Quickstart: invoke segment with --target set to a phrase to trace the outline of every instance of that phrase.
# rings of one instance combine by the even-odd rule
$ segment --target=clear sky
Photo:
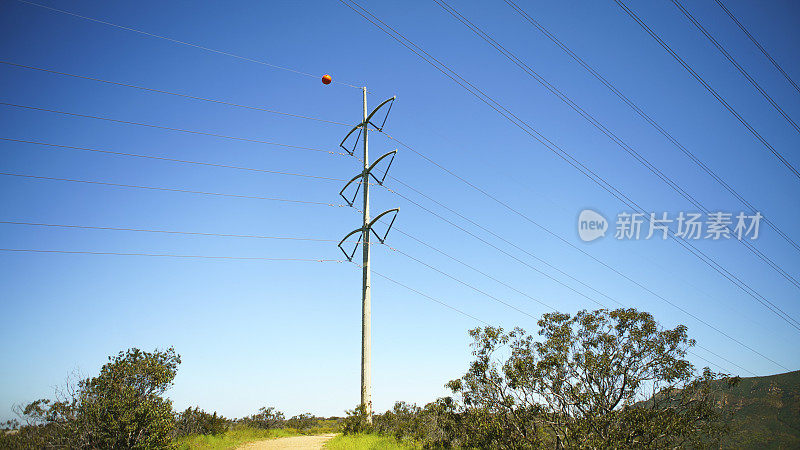
[[[325,87],[318,78],[327,72],[337,81],[370,87],[370,106],[397,94],[386,131],[565,239],[566,244],[402,147],[390,174],[515,244],[515,248],[390,179],[387,186],[571,287],[565,287],[381,188],[373,188],[373,212],[400,206],[396,227],[507,284],[501,285],[393,230],[387,243],[531,315],[525,315],[387,248],[374,246],[373,269],[486,322],[536,331],[535,318],[548,311],[528,295],[566,312],[598,307],[576,291],[615,307],[610,299],[651,312],[667,327],[685,323],[702,348],[690,357],[696,364],[747,376],[773,374],[800,367],[796,330],[672,240],[618,241],[612,234],[587,244],[578,238],[577,216],[585,207],[600,212],[612,223],[627,207],[477,99],[337,1],[160,2],[40,1],[75,13],[309,73],[311,77],[127,31],[12,0],[0,1],[0,60],[351,124],[361,120],[361,92],[338,82]],[[360,270],[346,263],[0,252],[0,417],[9,417],[12,405],[47,396],[73,370],[94,375],[109,355],[128,348],[175,347],[184,360],[170,395],[178,409],[193,405],[236,418],[270,404],[290,414],[340,415],[359,401]],[[798,179],[612,1],[519,2],[525,10],[636,103],[792,239],[799,242]],[[106,186],[0,175],[1,221],[327,239],[337,240],[359,225],[359,212],[349,208]],[[508,108],[650,212],[698,211],[585,120],[433,2],[365,2],[369,10]],[[348,127],[198,101],[0,64],[0,102],[334,151]],[[501,0],[452,2],[454,7],[504,45],[712,211],[747,211],[737,200]],[[470,359],[467,330],[481,323],[374,275],[373,280],[373,377],[375,410],[386,410],[396,400],[425,403],[445,394],[444,383],[463,374]],[[344,179],[359,173],[357,160],[337,155],[117,123],[0,105],[0,137]],[[0,141],[1,172],[339,204],[340,182]],[[0,248],[283,258],[342,259],[334,242],[182,235],[0,224]],[[797,168],[800,136],[670,2],[630,2],[635,11]],[[800,96],[714,2],[690,1],[690,10],[793,119],[800,119]],[[800,14],[794,1],[750,2],[731,0],[725,3],[793,78],[800,79]],[[735,240],[702,240],[696,246],[792,317],[800,317],[798,288]],[[763,224],[754,246],[794,279],[800,277],[800,252]],[[588,257],[576,246],[762,355],[756,353],[680,311]],[[393,150],[397,144],[372,132],[371,155]],[[532,254],[607,296],[593,291],[536,260]]]

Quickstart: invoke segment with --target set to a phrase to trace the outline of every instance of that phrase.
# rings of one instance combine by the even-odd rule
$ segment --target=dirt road
[[[324,443],[336,436],[336,434],[322,434],[324,435],[302,436],[297,436],[274,439],[260,441],[249,443],[243,446],[238,449],[247,450],[278,449],[322,449]]]

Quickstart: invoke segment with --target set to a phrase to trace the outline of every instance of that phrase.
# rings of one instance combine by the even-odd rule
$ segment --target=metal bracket
[[[367,117],[365,123],[370,124],[376,129],[374,130],[381,132],[385,124],[394,102],[397,96],[393,96],[383,102],[374,109]],[[388,103],[390,108],[388,109],[380,127],[371,122],[372,117],[381,108]]]
[[[347,234],[340,242],[338,246],[348,260],[351,261],[357,250],[360,241],[356,243],[352,252],[348,253],[341,245],[351,236],[359,232],[364,233],[365,229],[372,232],[382,245],[385,241],[399,212],[399,208],[394,208],[389,210],[385,211],[374,218],[364,227],[356,229]],[[372,228],[384,215],[394,212],[394,215],[382,237]]]
[[[383,185],[384,182],[396,154],[398,150],[394,150],[383,155],[377,159],[364,171],[350,179],[340,191],[339,195],[347,202],[348,206],[352,207],[358,194],[362,183],[359,183],[351,199],[347,196],[344,195],[344,191],[355,181],[363,177],[365,172],[375,180],[379,185]],[[391,155],[391,158],[382,176],[379,180],[372,172],[372,171],[378,163]]]
[[[393,96],[380,104],[368,115],[365,121],[357,124],[349,131],[339,145],[339,147],[345,150],[349,155],[353,156],[361,136],[362,130],[365,125],[372,125],[376,131],[382,131],[392,107],[396,96]],[[389,109],[388,109],[380,127],[374,124],[371,120],[374,115],[387,103],[389,104]],[[358,130],[358,134],[352,147],[352,149],[345,145],[346,142],[355,131]]]
[[[382,186],[385,179],[397,153],[397,149],[394,150],[383,155],[378,158],[371,164],[367,170],[368,174],[380,185]],[[380,180],[372,173],[372,169],[382,160],[390,155],[391,157],[383,175]]]
[[[360,139],[361,134],[362,130],[363,122],[354,126],[347,134],[338,146],[346,151],[349,155],[353,156],[355,152],[355,149]],[[352,149],[345,146],[345,143],[355,130],[358,130],[358,134],[356,138]]]
[[[352,200],[344,195],[344,191],[350,186],[350,184],[359,179],[363,179],[363,173],[362,173],[355,176],[350,180],[344,186],[338,194],[347,202],[348,206],[352,207],[354,203],[360,189],[362,183],[358,183],[355,191],[353,195]]]
[[[354,247],[352,252],[348,254],[342,246],[346,239],[347,239],[351,236],[356,233],[363,232],[363,227],[358,229],[354,230],[347,234],[340,242],[338,246],[345,256],[349,262],[352,262],[352,259],[358,247],[360,241],[356,243]]]

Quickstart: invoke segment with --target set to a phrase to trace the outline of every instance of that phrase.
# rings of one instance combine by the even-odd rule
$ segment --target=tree
[[[673,329],[662,329],[650,314],[632,309],[582,311],[573,316],[560,313],[545,314],[539,322],[541,341],[518,328],[508,332],[492,327],[478,328],[471,331],[475,359],[463,377],[447,384],[463,401],[463,415],[472,418],[474,432],[484,435],[486,447],[507,448],[565,447],[570,448],[665,448],[679,446],[706,445],[718,441],[724,429],[719,420],[719,411],[715,406],[710,382],[721,377],[706,368],[700,375],[685,358],[687,350],[696,343],[687,337],[687,327],[680,325]]]
[[[25,423],[19,433],[20,447],[112,448],[170,448],[175,425],[171,401],[161,397],[172,385],[181,358],[172,347],[164,351],[145,352],[134,348],[110,358],[97,377],[82,379],[75,384],[67,383],[67,388],[58,393],[56,401],[45,399],[37,400],[18,410]]]

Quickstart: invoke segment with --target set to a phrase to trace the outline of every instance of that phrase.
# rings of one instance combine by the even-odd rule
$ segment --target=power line
[[[520,247],[515,245],[511,243],[514,247],[522,251],[528,255],[536,259],[555,270],[568,277],[576,281],[598,293],[614,301],[615,300],[600,292],[588,285],[573,277],[567,273],[551,265],[544,260],[526,251]],[[431,200],[435,202],[441,206],[458,215],[462,218],[466,220],[479,227],[485,231],[489,232],[496,236],[493,232],[479,225],[460,214],[432,199],[428,196],[405,183],[398,179],[393,178],[398,182]],[[75,148],[84,150],[105,152],[105,151],[93,149],[89,149],[80,147],[64,146],[59,146],[66,148]],[[125,155],[128,156],[141,156],[143,155],[125,154],[117,152],[108,152],[108,153]],[[412,151],[420,156],[427,159],[425,156],[417,152],[413,148],[407,147]],[[45,145],[55,145],[53,144],[47,144],[36,142],[13,140],[16,141],[34,143]],[[124,86],[130,86],[122,83],[111,82],[109,83],[118,84]],[[228,105],[235,106],[242,106],[240,105],[223,102]],[[50,71],[46,69],[40,69],[48,72],[61,73],[63,72],[58,72]],[[78,76],[76,77],[82,78],[86,78],[96,80],[96,79],[88,77]],[[292,115],[296,117],[309,118],[306,116]],[[199,99],[199,97],[191,96],[187,96],[190,98]],[[391,139],[397,140],[390,136],[386,133],[385,134]],[[261,109],[262,111],[275,112],[271,110],[265,110]],[[242,168],[248,170],[260,170],[256,169]],[[508,240],[503,239],[504,242],[509,243]],[[152,90],[158,92],[165,92],[158,90]],[[146,88],[142,88],[145,89],[150,90],[152,89]],[[224,167],[233,167],[231,166],[223,166]],[[546,276],[547,275],[539,271],[541,273]],[[533,268],[533,269],[538,271],[538,269]],[[595,301],[595,300],[590,298],[590,300]],[[66,74],[71,76],[73,74]],[[315,120],[314,117],[310,119]],[[458,175],[452,174],[456,177]],[[106,81],[104,80],[97,80],[100,81]],[[181,161],[179,160],[172,160],[175,161]],[[194,161],[189,163],[195,163]],[[29,67],[27,66],[21,66],[24,67]],[[215,100],[209,100],[212,101],[217,101]],[[34,68],[38,70],[38,68]]]
[[[0,251],[11,252],[44,253],[73,254],[98,255],[121,256],[139,256],[158,257],[181,258],[215,259],[234,260],[253,260],[276,261],[320,262],[335,262],[340,263],[345,261],[330,259],[314,259],[292,258],[249,257],[228,256],[190,255],[173,254],[139,253],[115,252],[77,251],[58,250],[24,249],[0,248]]]
[[[782,163],[797,177],[800,178],[800,172],[758,132],[715,90],[695,71],[664,41],[624,3],[620,0],[613,0],[655,40],[688,72],[732,114],[755,137]]]
[[[285,112],[264,108],[203,97],[146,87],[132,84],[112,81],[88,76],[80,75],[59,71],[26,65],[0,60],[0,64],[4,64],[9,66],[34,70],[54,74],[109,84],[118,86],[131,88],[190,99],[236,107],[291,117],[344,126],[353,126],[351,124],[308,116]]]
[[[643,209],[624,194],[536,130],[529,124],[515,115],[506,108],[445,65],[372,14],[353,0],[339,0],[346,6],[355,12],[458,84],[531,137],[543,145],[616,198],[639,213],[644,214]],[[695,256],[783,320],[799,330],[797,321],[714,260],[689,242],[678,238],[670,231],[669,237]],[[467,183],[494,201],[527,220],[534,223],[529,217],[471,183]],[[415,153],[454,176],[453,172],[415,151]],[[361,11],[353,7],[350,3],[356,5]],[[645,220],[649,221],[648,217],[644,216]]]
[[[700,23],[678,0],[672,0],[672,2],[692,23],[725,57],[750,83],[789,123],[799,134],[800,128],[795,122],[775,101],[756,81],[729,53]]]
[[[795,82],[773,58],[755,38],[743,25],[729,10],[720,0],[715,0],[716,2],[722,9],[736,24],[745,34],[769,60],[773,65],[787,80],[800,94],[800,88]]]
[[[93,152],[118,156],[132,157],[149,159],[172,162],[187,164],[207,166],[274,174],[332,181],[343,182],[348,181],[343,179],[305,174],[254,168],[215,163],[179,159],[149,155],[113,151],[91,148],[48,143],[43,142],[0,137],[0,140],[11,142],[30,144],[55,148]]]
[[[268,239],[299,241],[326,242],[336,242],[332,239],[255,235],[199,232],[156,229],[148,229],[124,227],[109,227],[31,222],[7,221],[0,221],[1,224],[95,230],[156,233],[201,236]],[[5,251],[52,253],[89,254],[135,256],[166,256],[190,258],[233,259],[255,259],[313,261],[305,259],[250,258],[248,257],[205,256],[191,255],[175,255],[105,252],[87,252],[23,249],[3,249]],[[518,293],[535,301],[554,311],[556,309],[500,280],[478,269],[406,232],[396,229],[402,234],[443,255]],[[392,250],[397,252],[424,265],[429,268],[451,278],[456,279],[451,275],[443,272],[398,249],[387,246]],[[752,373],[747,369],[732,362],[708,349],[705,350],[742,370]],[[461,280],[457,281],[486,296],[495,299],[495,297],[469,285]],[[502,301],[496,300],[514,309],[518,309]],[[468,316],[479,320],[473,316]],[[454,309],[448,305],[444,305]]]
[[[313,74],[247,57],[224,51],[203,46],[193,43],[172,38],[109,22],[82,15],[68,11],[55,8],[25,0],[17,0],[23,3],[76,17],[98,23],[156,38],[183,45],[235,58],[246,61],[264,65],[269,67],[294,73],[314,78],[319,78],[319,76]],[[333,81],[336,83],[346,86],[361,89],[358,86],[341,81]]]
[[[240,106],[247,107],[247,106],[231,104],[233,106]],[[309,117],[306,117],[299,116],[297,117],[307,118]],[[319,120],[317,119],[313,119],[312,117],[312,120]],[[275,112],[273,111],[266,111],[269,112]],[[307,75],[314,76],[310,74],[309,74]],[[52,8],[47,8],[49,9],[54,9]],[[279,111],[278,114],[281,114]],[[29,3],[31,2],[27,2],[25,3]],[[42,5],[38,5],[36,6],[40,6]],[[104,80],[100,80],[98,81],[102,81]],[[203,100],[202,98],[199,99]],[[329,122],[331,121],[326,121]],[[48,7],[44,7],[46,8]],[[70,14],[69,12],[68,14]],[[92,20],[91,18],[90,20]],[[111,25],[113,25],[112,23]],[[255,109],[254,107],[253,109]],[[331,123],[333,123],[332,121]]]
[[[511,8],[537,29],[605,86],[646,121],[719,184],[753,212],[759,210],[749,202],[713,171],[694,154],[683,145],[670,133],[657,122],[595,69],[574,52],[512,0],[504,0]],[[765,216],[761,219],[799,252],[800,246],[790,237]]]
[[[380,273],[372,269],[372,273],[395,284],[419,295],[427,299],[439,304],[460,314],[482,323],[490,327],[489,323],[472,315],[450,305],[442,301],[420,291]],[[363,269],[361,265],[353,261],[351,261],[353,265]]]
[[[0,102],[1,105],[31,110],[53,113],[77,117],[94,119],[129,125],[133,125],[178,132],[208,136],[234,140],[270,145],[300,150],[305,150],[333,154],[345,155],[345,153],[326,150],[318,148],[293,145],[261,140],[231,136],[200,131],[177,128],[139,122],[128,121],[106,117],[89,115],[70,112],[9,103],[4,102]]]
[[[466,282],[423,261],[402,251],[387,245],[391,250],[403,255],[412,260],[422,265],[467,287],[517,312],[535,320],[536,320],[536,317],[521,309],[509,303],[478,288],[477,288]]]
[[[553,311],[557,311],[555,308],[517,289],[510,285],[455,257],[408,233],[401,231],[395,227],[398,232],[464,266],[530,299],[535,301]],[[513,309],[518,309],[479,289],[472,286],[450,274],[442,271],[393,247],[384,244],[388,248],[405,256],[419,263],[480,293]],[[697,345],[701,348],[720,359],[738,368],[755,376],[756,374],[748,369],[743,367],[703,346]],[[744,347],[787,370],[790,370],[762,354],[746,346]],[[613,298],[605,296],[614,301],[624,308],[625,305]],[[600,306],[608,310],[608,306],[600,302],[596,302]],[[714,364],[704,358],[700,358],[712,364]],[[530,317],[531,316],[523,311],[522,313]]]
[[[111,227],[79,225],[45,223],[31,222],[7,221],[0,221],[0,224],[48,227],[64,228],[98,230],[115,231],[139,232],[186,235],[199,236],[224,237],[245,238],[284,240],[320,242],[338,242],[331,239],[277,236],[234,234],[201,232],[183,231],[156,229],[149,229],[122,227]]]
[[[734,337],[723,330],[650,289],[602,261],[581,250],[585,254],[657,298],[742,347],[778,366],[786,370],[790,369]],[[529,268],[537,272],[602,307],[608,308],[603,303],[595,299],[542,271],[460,226],[446,218],[401,194],[395,191],[390,191],[420,208],[489,246]],[[477,270],[416,238],[411,238],[451,258],[472,269]],[[625,305],[616,299],[593,288],[589,288],[621,306]],[[527,297],[551,309],[555,308],[523,293]],[[588,287],[589,286],[573,277],[568,277]],[[544,263],[556,270],[562,272],[548,263]],[[402,231],[401,234],[408,235]]]
[[[124,184],[87,180],[83,180],[51,177],[12,173],[0,172],[0,175],[31,179],[70,182],[117,187],[132,188],[150,190],[174,192],[237,198],[265,200],[281,202],[338,207],[344,207],[345,205],[314,201],[288,199],[248,195],[223,193],[200,191],[172,188]]]
[[[489,274],[453,256],[410,234],[403,231],[395,225],[394,229],[401,234],[402,234],[430,249],[472,270],[521,295],[540,304],[553,311],[557,311],[557,309],[550,305],[524,292],[519,290]]]
[[[386,189],[412,204],[434,216],[485,244],[509,257],[549,279],[601,306],[601,303],[577,290],[547,273],[529,264],[523,260],[504,250],[487,240],[482,238],[448,219],[400,193],[395,190]],[[548,304],[540,303],[545,306],[551,308]]]
[[[611,140],[676,192],[706,214],[710,214],[709,210],[700,202],[659,169],[646,158],[625,142],[588,112],[583,109],[565,94],[550,83],[524,62],[496,41],[482,29],[467,19],[443,0],[433,0],[447,12],[454,17],[538,82]],[[738,240],[738,242],[795,286],[800,289],[800,282],[771,259],[746,240]],[[724,226],[729,232],[734,233],[730,226]]]

